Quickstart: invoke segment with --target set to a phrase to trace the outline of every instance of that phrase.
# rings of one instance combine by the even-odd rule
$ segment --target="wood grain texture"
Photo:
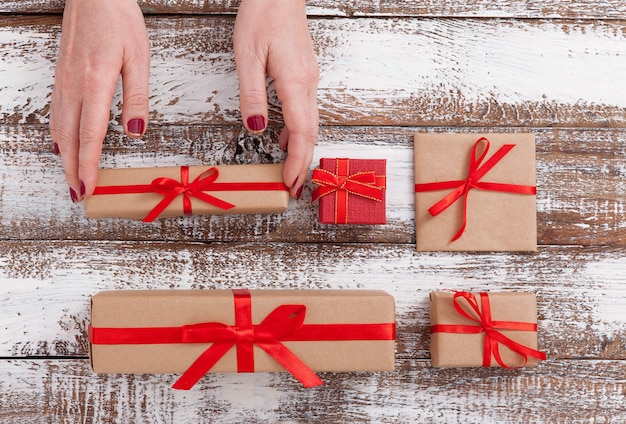
[[[317,204],[310,205],[313,183],[307,183],[300,202],[292,201],[288,210],[281,215],[192,217],[162,220],[152,224],[116,219],[90,220],[85,217],[81,205],[71,205],[59,158],[52,154],[52,143],[44,125],[0,126],[0,190],[2,198],[0,232],[9,239],[89,239],[210,241],[359,242],[415,243],[412,136],[415,131],[477,132],[519,131],[519,129],[484,128],[354,127],[322,127],[312,167],[317,166],[320,157],[337,157],[350,150],[353,157],[384,158],[388,161],[387,224],[383,226],[345,227],[319,224],[317,220]],[[625,204],[626,198],[625,176],[626,130],[527,128],[537,135],[538,238],[541,245],[606,245],[621,246],[626,238]],[[120,134],[119,128],[113,127],[105,141],[101,168],[181,165],[259,163],[279,162],[285,157],[277,144],[279,128],[272,123],[271,130],[263,137],[246,137],[241,126],[199,126],[185,127],[169,126],[152,128],[143,140],[133,141]]]
[[[472,369],[467,370],[431,368],[428,361],[401,362],[399,369],[392,373],[320,374],[326,384],[318,389],[303,389],[286,373],[208,375],[190,392],[173,391],[168,387],[176,380],[174,375],[134,375],[124,376],[92,374],[86,360],[0,360],[0,422],[57,423],[94,422],[173,423],[192,422],[196,423],[231,422],[397,423],[434,422],[440,423],[517,422],[581,422],[618,423],[626,421],[625,382],[626,368],[623,362],[578,360],[545,363],[532,370]]]
[[[626,17],[626,5],[621,0],[605,0],[592,2],[584,0],[569,0],[565,2],[557,0],[521,0],[503,1],[481,0],[428,0],[424,1],[400,0],[311,0],[307,2],[308,14],[326,16],[370,16],[375,15],[396,16],[447,17],[555,18],[590,19],[618,19]],[[146,14],[173,13],[192,13],[211,14],[236,13],[240,0],[178,0],[174,2],[169,0],[138,0],[142,9]],[[61,0],[1,0],[0,5],[0,13],[61,13],[65,2]]]
[[[387,226],[324,226],[317,223],[317,206],[308,204],[313,185],[307,182],[301,201],[292,201],[285,215],[177,218],[150,224],[119,220],[86,220],[81,207],[70,203],[59,159],[53,155],[47,124],[60,31],[63,0],[0,0],[0,423],[130,422],[135,423],[286,422],[353,423],[626,422],[626,159],[626,42],[626,3],[622,1],[354,0],[315,0],[307,3],[311,30],[321,69],[319,100],[322,126],[312,168],[320,157],[387,158],[388,164]],[[324,387],[305,391],[286,373],[208,375],[189,393],[170,390],[174,375],[94,375],[88,367],[86,334],[89,296],[103,289],[210,289],[239,288],[384,289],[396,298],[398,327],[396,369],[393,373],[323,373]],[[282,121],[273,85],[269,83],[270,129],[263,137],[246,136],[239,119],[237,76],[232,53],[232,29],[239,0],[141,0],[152,44],[150,127],[143,140],[131,140],[120,134],[120,89],[114,100],[101,165],[107,167],[281,162],[285,157],[276,142]],[[417,253],[414,244],[412,135],[416,132],[534,132],[537,136],[537,195],[539,251],[535,253]],[[550,359],[533,369],[434,369],[429,365],[428,292],[440,289],[534,291],[538,300],[539,343]]]
[[[311,19],[310,26],[318,53],[321,75],[318,97],[322,125],[428,126],[626,127],[625,101],[619,90],[614,89],[626,74],[625,21],[592,21],[461,19],[362,18],[358,19]],[[152,17],[147,20],[153,48],[151,82],[151,122],[160,125],[231,124],[239,122],[237,76],[232,53],[232,27],[234,19],[230,17],[193,17]],[[1,89],[5,100],[0,105],[0,116],[7,123],[46,123],[58,45],[60,17],[0,17]],[[279,121],[280,105],[270,84],[271,120]],[[112,106],[113,122],[120,122],[120,97],[119,89]]]
[[[87,351],[86,332],[89,296],[103,289],[195,289],[235,288],[384,289],[396,298],[398,329],[398,355],[411,360],[428,359],[428,292],[440,289],[535,291],[538,297],[540,345],[553,358],[626,359],[626,291],[620,284],[620,275],[626,274],[626,254],[619,249],[593,248],[543,248],[536,254],[425,254],[415,252],[414,245],[366,244],[329,244],[235,243],[201,244],[106,242],[3,242],[0,246],[0,274],[4,332],[0,334],[0,356],[85,356]]]

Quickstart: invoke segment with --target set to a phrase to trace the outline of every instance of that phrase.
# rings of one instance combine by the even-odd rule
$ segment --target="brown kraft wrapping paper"
[[[289,193],[282,183],[282,164],[265,164],[261,165],[227,165],[205,166],[189,166],[189,182],[191,182],[204,172],[213,168],[218,171],[218,176],[214,183],[275,183],[275,189],[267,190],[227,190],[221,191],[207,190],[206,194],[233,205],[231,209],[224,209],[190,195],[191,214],[196,215],[246,214],[265,213],[280,213],[287,209],[289,198]],[[94,194],[85,199],[84,206],[86,215],[91,218],[119,217],[131,219],[143,219],[164,199],[164,195],[154,192],[143,192],[141,193],[106,194]],[[181,179],[181,167],[158,167],[154,168],[133,168],[103,169],[99,171],[96,191],[99,187],[149,185],[155,180],[161,178],[168,178],[178,183]],[[174,198],[157,218],[173,217],[185,215],[183,204],[183,195],[181,194]]]
[[[463,316],[454,307],[454,292],[440,291],[430,293],[431,353],[431,362],[434,367],[483,367],[485,347],[485,332],[466,334],[442,331],[433,333],[433,327],[439,324],[457,326],[469,326],[474,325],[479,327],[478,323]],[[536,298],[534,293],[526,292],[488,292],[488,296],[492,321],[537,324]],[[506,329],[500,329],[496,322],[494,329],[513,341],[533,350],[538,351],[537,331],[525,331]],[[526,364],[522,355],[510,349],[502,343],[498,343],[498,349],[502,362],[508,367],[513,368],[521,366],[535,366],[539,362],[536,357],[528,356]],[[460,300],[459,304],[471,317],[477,316],[465,300]],[[461,293],[473,295],[477,301],[478,308],[483,312],[480,293]],[[489,366],[494,367],[500,366],[492,352]],[[545,354],[536,351],[537,358],[545,359]]]
[[[234,290],[130,290],[126,291],[104,291],[91,297],[91,328],[102,328],[180,327],[203,323],[221,323],[231,326],[235,325]],[[393,297],[383,291],[365,290],[249,290],[249,297],[251,304],[252,324],[258,325],[273,311],[281,305],[306,305],[304,324],[384,324],[395,329],[395,302]],[[98,344],[90,343],[90,357],[93,370],[98,373],[181,373],[187,370],[194,361],[210,347],[212,343],[122,344]],[[390,340],[285,341],[281,342],[313,371],[390,371],[394,369],[395,359],[395,330]],[[286,371],[283,367],[255,344],[253,354],[255,372]],[[209,372],[238,372],[237,348],[233,347],[225,353]]]
[[[490,145],[482,164],[486,163],[504,144],[515,144],[479,181],[484,182],[523,186],[533,189],[536,184],[535,169],[535,139],[533,134],[430,134],[416,133],[414,137],[415,175],[416,191],[415,195],[416,213],[416,243],[418,251],[537,251],[536,195],[472,188],[466,195],[462,195],[447,208],[434,217],[428,210],[453,191],[453,188],[430,191],[417,191],[418,184],[467,180],[469,172],[472,148],[481,137],[486,137]],[[464,197],[467,197],[465,230],[459,238],[452,241],[463,224]],[[476,156],[480,156],[485,146],[484,142],[478,146]]]

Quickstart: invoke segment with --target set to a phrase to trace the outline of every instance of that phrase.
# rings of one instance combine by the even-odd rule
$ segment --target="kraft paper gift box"
[[[534,134],[428,134],[416,133],[414,138],[415,172],[416,242],[418,251],[533,251],[537,249],[535,142]]]
[[[99,171],[97,185],[94,194],[86,198],[84,204],[86,216],[93,218],[116,217],[134,219],[141,219],[147,222],[160,218],[188,215],[227,214],[280,213],[287,209],[289,198],[288,190],[282,181],[282,164],[269,164],[267,165],[233,165],[103,169]]]
[[[173,388],[189,389],[207,372],[261,372],[290,371],[306,388],[323,384],[313,371],[393,371],[395,361],[395,299],[385,292],[370,290],[240,290],[146,290],[101,292],[91,297],[91,323],[89,329],[90,357],[93,370],[98,373],[184,373]]]
[[[312,181],[319,186],[312,192],[312,202],[319,200],[319,222],[325,224],[386,224],[386,201],[385,197],[386,185],[386,160],[378,159],[320,158],[320,167],[313,171]]]
[[[537,350],[537,321],[536,298],[534,293],[520,292],[483,292],[479,293],[438,291],[430,293],[431,355],[432,365],[436,367],[495,367],[514,368],[524,366],[535,366],[539,359],[545,360],[547,355]]]

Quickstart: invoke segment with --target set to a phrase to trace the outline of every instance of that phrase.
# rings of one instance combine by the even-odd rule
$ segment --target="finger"
[[[285,85],[278,93],[282,103],[283,115],[287,132],[286,138],[287,156],[283,171],[284,183],[290,187],[290,193],[292,197],[299,198],[312,160],[314,148],[318,135],[319,114],[318,113],[315,87],[304,88],[300,83]]]
[[[50,132],[53,142],[54,150],[60,155],[62,162],[66,180],[68,184],[70,197],[73,202],[79,201],[80,185],[80,181],[78,175],[79,126],[81,102],[80,98],[67,93],[63,96],[63,90],[61,82],[57,82],[54,87],[52,95],[50,119]]]
[[[103,142],[107,132],[110,115],[110,105],[114,93],[116,82],[112,80],[106,81],[85,91],[85,96],[82,107],[81,113],[79,133],[78,172],[80,181],[79,190],[79,200],[92,193],[96,185],[98,166],[101,154]]]
[[[142,136],[145,132],[147,128],[149,107],[149,88],[150,54],[147,33],[138,44],[137,50],[130,52],[125,59],[121,72],[122,76],[123,94],[122,119],[124,130],[127,135],[134,138]]]
[[[267,126],[268,106],[266,82],[266,63],[267,53],[260,52],[254,53],[251,46],[247,44],[242,45],[239,38],[236,38],[235,47],[235,59],[239,78],[240,90],[240,109],[244,125],[249,132],[256,133],[262,133]]]

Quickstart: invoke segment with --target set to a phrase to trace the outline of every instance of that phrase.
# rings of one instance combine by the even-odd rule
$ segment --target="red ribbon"
[[[489,149],[490,143],[487,138],[481,137],[473,146],[470,158],[468,177],[464,180],[456,180],[419,184],[415,184],[415,192],[435,191],[449,189],[455,189],[428,209],[429,213],[433,216],[440,214],[462,196],[464,196],[463,213],[463,222],[461,227],[451,241],[459,239],[464,232],[466,227],[467,213],[467,201],[469,191],[474,188],[484,190],[506,192],[529,195],[536,195],[536,186],[529,186],[488,182],[484,182],[480,181],[482,177],[498,163],[509,151],[516,146],[513,144],[505,144],[483,164],[481,165]],[[484,141],[486,145],[480,157],[476,158],[478,145]]]
[[[324,196],[335,193],[335,216],[334,223],[348,224],[348,194],[354,195],[373,200],[379,202],[383,202],[383,193],[386,185],[385,176],[376,176],[374,171],[359,172],[353,174],[349,174],[349,159],[336,159],[336,173],[323,169],[318,168],[313,171],[312,178],[312,182],[319,185],[312,193],[312,203]]]
[[[475,322],[479,325],[437,324],[430,327],[431,333],[441,332],[463,334],[472,334],[485,333],[483,356],[483,366],[488,368],[491,364],[491,358],[492,354],[501,367],[509,369],[519,367],[511,367],[506,365],[501,358],[499,350],[499,342],[523,357],[524,361],[521,367],[526,364],[529,356],[542,360],[546,360],[546,354],[518,343],[496,330],[537,331],[537,323],[502,321],[496,321],[492,320],[490,304],[488,293],[480,292],[482,311],[479,307],[477,300],[474,294],[466,292],[455,292],[453,299],[454,306],[458,313],[470,320]],[[462,308],[457,301],[461,297],[465,299],[475,314],[475,316],[471,315]]]
[[[178,327],[116,328],[95,328],[90,325],[88,331],[89,341],[93,344],[157,344],[180,343],[213,343],[183,374],[172,387],[176,389],[188,390],[222,358],[232,347],[236,346],[238,372],[254,372],[254,361],[253,346],[256,345],[265,351],[307,388],[324,384],[313,371],[281,342],[288,341],[386,340],[395,340],[395,323],[369,324],[303,324],[306,312],[306,305],[282,305],[276,308],[258,326],[252,323],[251,297],[247,289],[234,290],[235,326],[216,322],[203,323]]]
[[[219,176],[219,170],[215,167],[209,168],[189,183],[189,166],[181,166],[180,171],[181,178],[180,182],[167,177],[156,178],[149,184],[114,186],[97,186],[93,194],[97,195],[112,194],[157,193],[165,197],[145,216],[143,222],[152,222],[169,206],[176,197],[183,194],[183,211],[186,216],[192,214],[191,197],[197,198],[207,203],[222,209],[227,210],[236,206],[204,192],[209,191],[245,191],[268,190],[288,190],[284,183],[274,182],[215,182]]]

